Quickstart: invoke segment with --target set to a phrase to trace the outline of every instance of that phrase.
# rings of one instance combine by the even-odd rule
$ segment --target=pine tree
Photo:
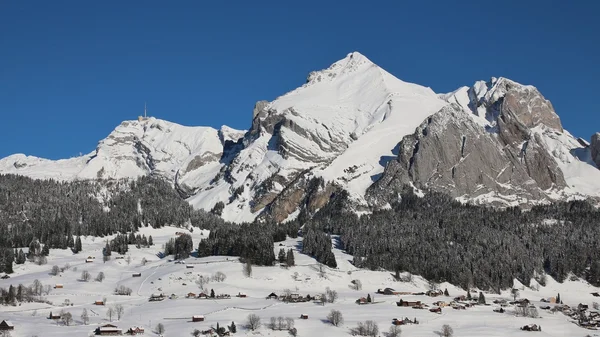
[[[290,248],[287,253],[286,260],[286,264],[291,267],[295,265],[295,260],[293,250]]]
[[[112,251],[110,246],[108,242],[107,242],[105,247],[103,251],[103,255],[106,256],[110,256],[112,255]]]
[[[286,262],[286,254],[284,249],[282,247],[279,251],[278,255],[278,259],[279,263],[283,263]]]
[[[215,298],[215,294],[214,289],[211,289],[210,296],[211,298]]]
[[[444,296],[450,297],[448,296],[450,296],[448,291],[446,287],[444,291]]]
[[[43,256],[48,256],[49,254],[49,244],[44,244],[43,249],[42,247],[40,255],[41,254]]]
[[[467,295],[467,300],[472,300],[472,296],[470,292],[470,290],[468,290]]]
[[[26,256],[23,251],[24,250],[20,249],[19,250],[17,254],[16,263],[19,264],[24,264],[26,261]]]
[[[561,297],[560,299],[560,294],[558,293],[556,297],[556,303],[558,304],[562,304]]]
[[[369,293],[367,296],[367,302],[370,303],[372,302],[372,299]]]
[[[483,305],[487,304],[486,303],[485,297],[483,293],[484,292],[481,292],[479,293],[478,304]]]
[[[235,324],[232,320],[231,326],[229,328],[231,332],[232,333],[236,333],[237,331],[237,329]]]
[[[149,234],[148,240],[148,244],[149,246],[153,246],[154,245],[152,236],[150,235]]]
[[[72,235],[68,235],[67,240],[67,247],[72,248],[75,246],[75,242]]]
[[[82,245],[81,238],[82,237],[78,236],[75,242],[74,252],[77,253],[81,252],[82,250]]]

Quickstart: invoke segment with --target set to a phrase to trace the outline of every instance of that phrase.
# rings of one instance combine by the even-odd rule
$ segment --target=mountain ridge
[[[56,161],[16,154],[0,159],[0,173],[14,173],[40,179],[49,178],[62,180],[131,179],[145,175],[156,175],[166,178],[194,207],[209,210],[222,203],[221,213],[224,219],[238,222],[251,221],[258,217],[270,217],[277,221],[292,219],[302,210],[314,213],[335,193],[345,189],[356,211],[367,211],[388,205],[402,185],[441,190],[467,202],[513,205],[531,204],[575,197],[600,197],[599,142],[594,138],[587,146],[565,131],[552,105],[534,86],[523,85],[503,77],[478,82],[446,94],[437,94],[430,88],[399,80],[358,52],[353,52],[325,69],[311,72],[302,86],[270,101],[258,101],[253,109],[251,127],[246,131],[229,128],[191,127],[152,118],[123,122],[88,155]]]

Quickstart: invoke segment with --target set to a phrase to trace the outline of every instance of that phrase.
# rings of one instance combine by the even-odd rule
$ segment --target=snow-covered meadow
[[[165,328],[164,336],[189,336],[194,329],[206,330],[217,325],[226,326],[235,321],[238,336],[288,336],[288,331],[272,331],[268,326],[271,317],[293,317],[299,336],[350,336],[351,330],[359,322],[370,320],[377,322],[381,336],[385,336],[394,318],[416,319],[420,324],[402,326],[402,336],[436,336],[445,323],[454,329],[454,336],[468,337],[491,336],[594,336],[594,331],[585,330],[572,323],[570,318],[559,312],[555,313],[540,309],[540,299],[560,295],[564,303],[573,306],[583,303],[591,304],[596,298],[590,294],[599,290],[582,281],[567,281],[561,285],[548,278],[547,285],[536,290],[516,284],[520,291],[520,298],[527,298],[535,304],[541,317],[536,319],[516,317],[510,305],[504,313],[495,313],[492,301],[499,298],[512,299],[509,290],[501,295],[485,293],[488,306],[477,306],[463,310],[444,308],[441,314],[433,313],[428,310],[396,306],[397,300],[419,300],[432,307],[435,301],[447,301],[466,292],[449,284],[439,284],[442,290],[447,288],[451,298],[408,295],[382,295],[374,293],[379,289],[389,287],[402,292],[425,292],[428,288],[428,282],[415,275],[410,282],[396,282],[391,272],[356,269],[349,261],[353,258],[340,250],[334,249],[338,265],[336,270],[325,268],[325,274],[320,273],[315,260],[297,251],[301,244],[301,238],[288,240],[274,247],[276,255],[280,248],[294,249],[296,266],[290,268],[253,266],[251,278],[243,274],[243,265],[234,257],[219,256],[206,258],[189,257],[184,264],[175,263],[170,257],[159,258],[162,244],[176,235],[180,228],[165,227],[160,229],[144,228],[141,234],[152,235],[155,245],[149,248],[137,249],[133,244],[129,248],[130,263],[125,259],[112,259],[103,264],[102,250],[108,238],[84,238],[82,252],[75,255],[69,250],[51,250],[47,265],[38,266],[30,262],[15,266],[15,273],[0,281],[0,287],[6,288],[10,285],[30,285],[36,279],[47,285],[63,284],[63,289],[54,289],[45,297],[50,303],[23,303],[16,306],[0,306],[0,320],[10,320],[15,326],[12,337],[26,337],[89,336],[100,325],[110,323],[107,312],[111,306],[121,304],[125,310],[120,320],[113,316],[112,323],[125,331],[134,326],[144,327],[146,336],[158,336],[154,329],[161,322]],[[266,298],[270,293],[282,294],[285,289],[304,296],[324,293],[327,287],[338,292],[339,297],[335,303],[322,304],[318,302],[288,303]],[[205,285],[205,291],[231,295],[231,299],[188,299],[185,294],[202,292],[196,282],[200,275],[211,276],[218,272],[225,273],[226,279],[222,282],[212,281]],[[50,312],[57,314],[62,310],[70,312],[75,320],[69,327],[48,318]],[[262,327],[254,332],[244,326],[248,314],[260,315]],[[328,322],[327,316],[332,309],[340,310],[345,322],[337,328]],[[154,293],[175,294],[177,298],[154,302],[147,300]],[[526,332],[519,329],[523,324],[540,324],[543,332]],[[114,295],[114,289],[121,285],[133,289],[130,296]],[[69,269],[56,276],[49,274],[53,264],[61,267],[70,264]],[[368,294],[373,298],[374,304],[356,305],[355,300]],[[207,233],[196,229],[192,234],[195,247]],[[84,325],[80,317],[84,307],[90,315],[90,324]],[[351,289],[351,280],[361,280],[362,290]],[[84,282],[79,279],[85,269],[91,274],[91,280]],[[205,315],[205,322],[192,322],[193,315]],[[101,283],[94,280],[101,271],[106,277]],[[104,307],[93,303],[106,298]],[[95,257],[94,262],[86,263],[87,256]],[[62,306],[66,299],[73,305]],[[240,293],[248,296],[244,298],[234,296]],[[308,315],[308,319],[299,319],[302,314]],[[141,277],[133,277],[133,273],[141,273]],[[141,262],[144,258],[148,261],[144,266]]]

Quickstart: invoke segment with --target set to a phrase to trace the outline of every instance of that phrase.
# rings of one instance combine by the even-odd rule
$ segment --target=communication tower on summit
[[[138,121],[142,121],[147,120],[147,108],[146,103],[145,101],[144,108],[144,115],[142,116],[138,116]]]

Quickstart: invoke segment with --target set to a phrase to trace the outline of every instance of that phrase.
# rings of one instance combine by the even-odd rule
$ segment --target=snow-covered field
[[[206,330],[210,327],[230,325],[233,320],[238,328],[237,335],[288,336],[287,331],[273,331],[268,328],[269,319],[275,316],[294,317],[299,336],[350,336],[350,329],[360,321],[376,320],[383,337],[390,327],[393,318],[416,318],[421,324],[402,326],[402,336],[435,336],[444,324],[449,324],[454,330],[454,335],[463,337],[502,336],[583,336],[595,333],[578,327],[565,315],[538,309],[541,319],[516,317],[510,305],[503,314],[492,312],[496,305],[491,304],[495,298],[512,298],[508,291],[500,295],[485,293],[488,305],[459,310],[444,308],[440,315],[426,310],[399,307],[394,303],[399,300],[419,300],[430,306],[436,301],[451,301],[448,297],[381,295],[374,293],[380,288],[390,287],[400,291],[420,292],[428,289],[427,281],[415,276],[412,282],[396,282],[390,272],[355,269],[349,262],[352,257],[339,250],[334,250],[339,268],[326,270],[325,277],[320,276],[315,260],[298,252],[301,239],[290,239],[274,247],[276,253],[282,248],[294,248],[297,266],[287,269],[280,267],[253,267],[252,277],[244,277],[242,264],[236,258],[223,256],[204,258],[189,257],[186,261],[192,268],[170,261],[172,257],[158,258],[163,243],[182,229],[169,227],[160,229],[143,228],[142,234],[152,235],[156,245],[146,249],[129,248],[131,263],[127,264],[126,259],[112,259],[104,264],[102,260],[102,250],[107,238],[85,238],[82,252],[74,256],[69,250],[51,250],[47,265],[39,266],[29,263],[15,266],[15,273],[8,279],[0,280],[0,287],[6,288],[11,284],[30,285],[36,278],[46,285],[64,284],[62,289],[55,289],[45,298],[53,304],[24,303],[15,307],[0,306],[0,320],[11,320],[16,327],[11,336],[89,336],[97,326],[109,323],[106,313],[110,306],[121,304],[126,308],[120,321],[113,317],[113,323],[125,331],[133,326],[144,326],[147,336],[158,336],[153,329],[161,322],[166,329],[164,336],[189,336],[194,329]],[[560,285],[548,277],[547,285],[537,291],[521,286],[520,297],[529,299],[538,307],[543,304],[540,299],[560,295],[564,303],[573,306],[583,303],[591,305],[595,298],[590,294],[599,290],[581,281],[567,281]],[[286,303],[265,298],[272,292],[281,294],[285,288],[301,295],[316,295],[325,292],[326,287],[336,290],[340,296],[336,302],[323,305],[314,302]],[[211,281],[205,287],[208,294],[212,288],[216,294],[226,293],[232,295],[231,299],[188,299],[185,295],[190,292],[201,293],[195,279],[200,275],[209,276],[221,271],[227,276],[224,282]],[[73,314],[74,322],[70,327],[47,318],[50,312],[59,313],[63,309]],[[345,321],[341,327],[333,327],[325,318],[332,309],[341,310]],[[262,328],[253,332],[244,327],[248,314],[258,314],[262,320]],[[178,298],[149,303],[148,298],[154,293],[175,294]],[[133,289],[132,296],[118,296],[113,294],[115,287],[122,285]],[[68,263],[72,266],[57,277],[49,274],[52,265],[63,266]],[[531,323],[541,325],[543,332],[524,332],[518,328]],[[441,289],[447,288],[452,298],[466,292],[448,284],[440,284]],[[355,299],[371,294],[376,304],[356,305]],[[353,279],[360,279],[364,288],[357,292],[348,286]],[[90,325],[83,325],[80,316],[85,307],[90,316]],[[206,233],[196,229],[192,234],[195,246]],[[78,281],[84,269],[91,273],[93,279],[88,282]],[[192,315],[205,315],[205,322],[191,322]],[[101,270],[107,277],[103,282],[92,281]],[[105,306],[94,305],[94,300],[108,299]],[[93,263],[85,263],[86,256],[96,257]],[[60,305],[67,299],[74,305],[66,307]],[[140,265],[143,257],[150,261],[144,266]],[[310,317],[306,320],[298,319],[302,313]],[[235,297],[238,293],[247,294],[246,298]],[[133,273],[140,272],[142,277],[132,277]]]

